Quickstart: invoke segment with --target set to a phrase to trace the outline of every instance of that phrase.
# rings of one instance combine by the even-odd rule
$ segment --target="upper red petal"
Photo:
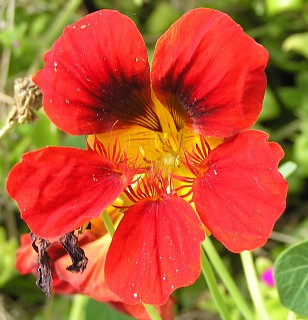
[[[195,179],[193,187],[193,200],[202,221],[212,234],[231,251],[238,252],[245,250],[252,250],[265,244],[271,233],[275,222],[285,209],[287,188],[287,183],[278,170],[278,163],[285,153],[277,143],[267,142],[268,134],[258,131],[249,130],[241,133],[220,145],[210,153],[204,162],[205,173],[200,172],[199,176]]]
[[[167,32],[158,40],[154,54],[152,72],[153,89],[158,97],[173,113],[177,113],[194,130],[207,136],[216,136],[223,137],[230,136],[254,124],[260,112],[266,85],[266,78],[264,70],[268,60],[268,54],[266,50],[243,32],[242,28],[227,15],[215,10],[202,8],[190,11],[173,24]]]
[[[14,166],[9,175],[7,183],[7,190],[11,197],[17,201],[22,217],[26,222],[33,233],[42,238],[51,238],[61,236],[81,226],[97,216],[121,194],[127,183],[127,175],[115,169],[115,165],[111,161],[91,151],[60,147],[49,147],[27,153],[22,157],[22,161]]]
[[[60,38],[53,44],[52,49],[44,56],[45,64],[44,69],[40,71],[34,76],[33,81],[42,89],[44,110],[53,122],[61,129],[71,134],[89,134],[110,131],[116,122],[120,126],[132,123],[143,123],[142,116],[153,117],[152,126],[157,125],[156,117],[151,108],[150,90],[149,67],[146,48],[143,40],[137,28],[132,20],[116,11],[108,10],[101,10],[88,15],[66,28]]]
[[[138,202],[127,210],[116,231],[106,258],[105,271],[106,282],[110,289],[123,299],[125,303],[134,304],[140,302],[157,305],[161,305],[165,303],[172,291],[179,287],[189,285],[194,282],[200,273],[200,243],[205,237],[199,218],[189,204],[179,197],[170,195],[163,199],[146,198]]]

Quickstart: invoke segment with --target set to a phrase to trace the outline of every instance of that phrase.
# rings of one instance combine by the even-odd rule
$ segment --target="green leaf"
[[[306,33],[300,33],[294,34],[288,37],[284,42],[282,46],[282,49],[286,51],[292,51],[302,55],[307,58],[308,58],[308,48],[307,44],[308,40],[308,32],[304,32]]]
[[[279,87],[277,91],[278,95],[282,102],[285,107],[291,110],[293,110],[299,108],[299,101],[301,101],[302,97],[302,95],[301,90],[297,87]]]
[[[8,240],[6,234],[5,229],[1,227],[0,228],[0,287],[3,287],[10,279],[16,275],[15,264],[15,257],[18,246],[17,240],[13,238],[13,239]]]
[[[172,23],[180,17],[180,15],[171,4],[163,2],[163,3],[158,4],[157,6],[146,22],[146,30],[151,34],[156,35],[160,35],[164,33],[169,27]]]
[[[105,303],[103,303],[93,300],[89,300],[89,301],[86,306],[86,320],[98,319],[119,320],[132,320],[133,318],[123,314],[113,309]]]
[[[283,305],[295,312],[304,315],[308,315],[308,303],[307,305],[308,297],[308,240],[306,240],[289,248],[282,253],[278,258],[275,264],[274,272],[276,284],[280,299]]]
[[[280,108],[274,95],[272,91],[268,88],[267,88],[264,99],[263,104],[263,105],[258,121],[266,121],[274,119],[279,117],[280,113]]]
[[[302,7],[302,0],[266,0],[266,5],[267,11],[269,15],[274,15],[283,12],[289,11],[293,11],[300,10]]]
[[[299,165],[299,173],[304,176],[308,176],[308,132],[304,131],[295,138],[294,145],[294,159]]]

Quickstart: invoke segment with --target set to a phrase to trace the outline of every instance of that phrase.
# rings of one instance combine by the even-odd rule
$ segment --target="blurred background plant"
[[[0,320],[19,319],[23,320],[32,319],[38,320],[75,319],[71,308],[78,302],[83,306],[82,319],[128,319],[105,305],[86,298],[63,296],[55,296],[48,301],[37,287],[33,276],[20,276],[14,269],[15,254],[18,244],[20,234],[28,231],[26,225],[20,220],[17,207],[6,194],[5,183],[10,168],[19,160],[24,152],[48,145],[60,145],[85,147],[85,139],[81,137],[70,137],[61,132],[47,119],[42,110],[37,111],[37,120],[19,124],[18,118],[12,118],[12,110],[17,107],[14,98],[14,82],[16,78],[32,75],[42,66],[42,56],[61,33],[65,25],[72,23],[86,14],[102,8],[116,9],[134,20],[145,39],[151,60],[156,40],[176,19],[189,10],[198,7],[209,7],[226,12],[243,27],[246,32],[266,47],[271,56],[267,70],[268,86],[264,102],[264,107],[256,127],[268,132],[271,140],[276,141],[282,145],[285,151],[285,162],[298,169],[289,177],[289,192],[286,211],[276,225],[271,238],[264,247],[254,252],[254,261],[259,277],[273,265],[279,254],[291,246],[308,237],[308,99],[308,0],[187,0],[174,0],[170,1],[156,0],[129,0],[125,1],[113,0],[56,0],[52,1],[36,0],[0,0],[0,202]],[[218,314],[202,276],[192,287],[180,289],[175,292],[176,303],[175,312],[177,319],[219,319]],[[260,288],[271,319],[305,319],[291,312],[279,301],[277,289],[266,281],[260,279]],[[215,242],[225,264],[245,296],[248,292],[239,256],[232,254]],[[231,319],[241,319],[239,312],[226,295],[225,300],[230,304]],[[220,290],[224,293],[223,285]],[[281,270],[280,264],[276,267]]]

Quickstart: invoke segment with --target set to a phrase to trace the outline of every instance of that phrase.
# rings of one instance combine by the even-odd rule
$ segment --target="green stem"
[[[105,226],[107,230],[111,237],[113,237],[114,233],[115,233],[115,229],[112,221],[107,211],[108,210],[105,210],[102,215],[102,218]]]
[[[204,241],[203,241],[202,245],[214,268],[217,273],[226,287],[228,291],[232,297],[239,310],[245,319],[249,320],[254,319],[254,316],[234,281],[224,264],[222,260],[218,254],[209,237]]]
[[[105,226],[107,230],[111,237],[113,237],[115,230],[113,223],[107,211],[108,210],[105,210],[102,215],[102,218]],[[143,304],[151,319],[154,320],[161,320],[161,318],[156,309],[153,305]]]
[[[206,256],[203,250],[201,250],[201,268],[209,289],[216,305],[218,309],[219,313],[222,318],[222,319],[226,320],[230,319],[229,313],[226,306],[223,298],[220,292],[219,291],[217,282],[212,268],[209,261]]]
[[[244,271],[249,291],[259,319],[265,320],[269,319],[269,316],[266,309],[263,297],[260,290],[259,281],[256,272],[252,255],[253,254],[249,251],[245,251],[241,253],[240,254]]]
[[[295,133],[297,131],[298,131],[302,122],[298,119],[297,119],[290,122],[286,125],[282,127],[281,127],[271,134],[271,140],[273,141],[277,141],[279,142]]]
[[[68,320],[77,320],[75,319],[81,320],[85,319],[85,307],[89,299],[87,296],[76,294],[73,298],[71,307],[69,315]]]
[[[69,22],[71,16],[81,4],[83,0],[71,0],[66,3],[63,9],[59,13],[54,21],[48,30],[42,38],[42,43],[41,48],[37,55],[34,59],[32,64],[28,70],[28,74],[31,75],[37,70],[40,64],[43,60],[42,59],[43,54],[47,51],[51,44],[61,33],[64,28]]]
[[[54,296],[50,296],[52,297],[50,299],[46,299],[46,301],[43,308],[42,315],[42,319],[45,320],[51,320],[53,307],[54,307]]]
[[[16,123],[13,121],[6,123],[0,130],[0,140],[11,130]]]
[[[152,320],[161,320],[161,318],[159,314],[158,314],[156,309],[153,305],[143,304],[144,308],[145,308],[149,315]]]

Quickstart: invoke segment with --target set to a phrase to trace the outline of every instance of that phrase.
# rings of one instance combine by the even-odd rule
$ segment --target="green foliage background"
[[[259,272],[272,265],[278,254],[291,244],[296,243],[308,236],[307,224],[308,174],[308,0],[232,0],[228,1],[174,0],[170,1],[156,0],[98,0],[94,1],[64,0],[45,1],[41,0],[1,0],[0,5],[0,93],[13,97],[13,84],[15,78],[32,74],[42,66],[42,56],[61,33],[65,25],[72,23],[91,11],[103,8],[115,9],[133,18],[144,37],[151,58],[157,38],[179,17],[190,9],[198,7],[208,7],[227,12],[251,36],[266,47],[271,57],[267,68],[268,86],[264,102],[264,107],[259,120],[255,127],[270,133],[270,139],[281,144],[286,152],[284,162],[291,161],[297,165],[297,170],[289,179],[289,193],[287,210],[276,226],[272,237],[265,247],[255,252],[256,267]],[[5,189],[5,182],[10,168],[19,160],[24,152],[48,145],[69,145],[85,148],[85,141],[83,137],[70,137],[57,130],[40,110],[38,120],[33,124],[16,125],[0,141],[0,315],[0,319],[30,319],[41,320],[72,319],[73,297],[54,297],[48,301],[36,286],[34,276],[21,277],[14,269],[14,259],[20,233],[28,231],[26,225],[20,220],[17,208],[7,195]],[[178,290],[175,294],[177,301],[175,312],[179,319],[219,319],[203,279],[199,279],[192,287]],[[83,300],[82,319],[94,319],[93,314],[102,319],[126,319],[105,305],[89,300]],[[273,319],[285,319],[289,311],[279,301],[276,289],[260,285]],[[243,284],[243,293],[246,290],[238,256],[230,254],[225,249],[220,248],[226,263],[239,284]],[[0,128],[4,127],[11,107],[0,95]],[[235,307],[232,311],[232,319],[241,319]]]

